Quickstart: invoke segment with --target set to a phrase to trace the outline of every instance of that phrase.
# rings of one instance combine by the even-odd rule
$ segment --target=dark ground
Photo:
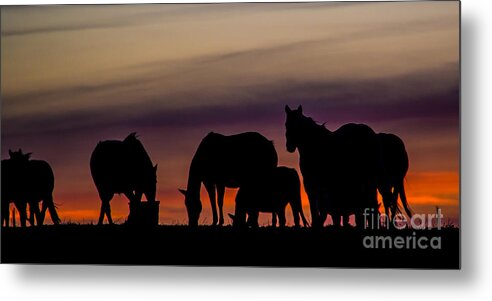
[[[91,264],[160,265],[247,266],[340,267],[387,268],[423,268],[456,269],[460,267],[459,246],[459,228],[450,228],[438,230],[360,231],[353,229],[336,229],[330,227],[317,230],[311,228],[297,229],[293,228],[277,229],[268,228],[250,229],[237,229],[230,227],[215,227],[203,226],[193,229],[186,226],[160,226],[153,228],[134,229],[123,226],[62,225],[27,228],[2,228],[1,237],[1,263]],[[381,236],[385,235],[418,238],[422,236],[430,237],[441,236],[441,249],[402,249],[390,248],[369,249],[363,247],[363,237],[368,236]]]

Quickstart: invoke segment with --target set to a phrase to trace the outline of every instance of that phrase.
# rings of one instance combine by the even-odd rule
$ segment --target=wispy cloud
[[[387,121],[412,118],[432,118],[457,120],[459,109],[459,98],[457,65],[447,65],[440,68],[394,77],[367,80],[339,81],[313,81],[297,82],[281,80],[277,83],[254,86],[233,87],[219,95],[204,96],[201,90],[191,90],[186,94],[173,100],[177,102],[206,97],[214,98],[212,105],[206,102],[189,107],[168,107],[160,103],[168,97],[165,91],[148,99],[141,99],[133,104],[123,106],[118,102],[119,92],[107,97],[115,102],[111,107],[97,106],[93,107],[81,105],[70,111],[66,111],[11,117],[7,115],[2,120],[4,137],[26,133],[72,132],[81,129],[94,129],[120,125],[132,125],[162,127],[190,127],[217,124],[259,122],[283,119],[282,109],[285,104],[295,105],[302,104],[316,112],[326,121],[336,123],[360,120],[376,122],[382,120]],[[80,87],[74,90],[67,90],[49,93],[44,97],[52,97],[66,100],[71,93],[79,94],[83,91],[89,93],[106,89],[111,90],[129,84],[125,83],[105,85],[95,87]],[[439,84],[433,87],[429,84],[435,78],[440,78]],[[15,103],[23,101],[17,98]],[[25,101],[31,101],[27,96]]]

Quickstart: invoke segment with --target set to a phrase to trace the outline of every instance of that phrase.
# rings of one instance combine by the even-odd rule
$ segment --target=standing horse
[[[386,214],[391,222],[394,219],[396,214],[401,211],[398,201],[398,196],[400,196],[403,208],[409,217],[413,216],[407,201],[404,186],[404,179],[408,170],[409,165],[408,156],[403,141],[397,136],[393,134],[379,133],[377,135],[380,148],[382,166],[380,175],[378,178],[378,189],[382,197]]]
[[[27,204],[29,204],[30,217],[29,218],[31,225],[35,224],[34,218],[36,218],[38,225],[42,225],[44,221],[46,210],[49,210],[52,221],[55,225],[60,224],[60,219],[56,211],[53,199],[54,181],[54,175],[50,166],[46,161],[40,160],[30,160],[30,153],[24,155],[21,150],[15,152],[9,151],[10,159],[6,160],[2,160],[2,209],[3,213],[2,220],[8,227],[9,211],[9,203],[13,201],[19,212],[22,228],[26,225],[27,214],[26,216]],[[40,213],[38,204],[42,201],[42,209]]]
[[[225,188],[251,187],[250,190],[255,190],[259,185],[263,185],[273,172],[277,166],[278,159],[276,151],[272,142],[257,132],[248,132],[235,135],[227,136],[212,132],[203,138],[192,160],[189,171],[187,190],[178,190],[185,195],[185,202],[190,226],[197,226],[202,207],[200,193],[201,183],[203,183],[209,195],[213,217],[212,225],[223,225],[224,221],[223,212],[223,201]],[[253,199],[245,198],[236,203],[236,215],[237,224],[245,223],[247,206]],[[220,215],[218,219],[216,204],[216,196],[217,196]]]
[[[157,165],[153,166],[152,162],[143,145],[136,137],[136,133],[132,133],[122,141],[110,140],[99,142],[91,155],[90,164],[91,173],[102,203],[100,213],[98,224],[102,225],[105,215],[109,223],[113,223],[111,215],[110,202],[115,193],[122,193],[130,200],[130,208],[135,208],[141,200],[144,193],[148,202],[154,202],[156,194],[156,177]],[[131,210],[127,221],[133,222],[134,218]]]
[[[300,220],[301,218],[304,226],[308,226],[308,223],[303,213],[301,197],[301,188],[299,176],[295,169],[282,166],[278,166],[275,171],[267,186],[264,186],[266,191],[253,191],[261,201],[256,203],[259,207],[255,208],[251,208],[253,202],[247,210],[248,214],[248,224],[254,227],[258,227],[258,219],[257,212],[267,212],[272,213],[272,226],[276,228],[277,222],[277,215],[280,227],[284,227],[286,223],[285,210],[288,203],[292,210],[295,227],[300,227]],[[240,188],[235,199],[243,197],[246,188]],[[235,222],[235,215],[229,215]]]
[[[300,159],[300,167],[303,177],[311,208],[313,226],[323,226],[327,214],[331,215],[335,226],[340,226],[341,217],[344,217],[344,225],[348,225],[348,218],[350,214],[355,214],[357,227],[366,227],[363,213],[366,208],[377,210],[377,179],[379,160],[378,146],[376,135],[372,129],[366,125],[360,124],[347,124],[332,132],[302,114],[302,105],[293,111],[286,105],[285,110],[287,115],[286,122],[286,147],[289,152],[299,151]]]
[[[25,226],[26,216],[26,198],[22,183],[22,172],[12,159],[6,159],[1,161],[1,174],[2,172],[1,181],[1,199],[2,213],[1,222],[2,226],[9,227],[10,208],[9,210],[10,203],[14,203],[17,208],[18,209],[21,221],[21,226]],[[33,207],[31,207],[29,211],[33,211]],[[31,226],[33,222],[30,218]],[[8,153],[12,153],[10,149]]]

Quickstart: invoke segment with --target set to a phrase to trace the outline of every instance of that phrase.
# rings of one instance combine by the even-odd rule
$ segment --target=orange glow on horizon
[[[457,172],[409,172],[405,182],[405,187],[408,201],[411,208],[417,213],[431,213],[435,211],[436,206],[443,208],[444,214],[453,219],[457,219],[458,215],[459,195],[459,176]],[[70,199],[70,194],[64,194],[63,197],[55,198],[55,202],[58,204],[60,216],[63,222],[96,223],[99,215],[100,201],[95,193],[88,195],[83,198]],[[182,195],[176,189],[176,192],[167,192],[158,191],[157,198],[160,202],[160,224],[187,224],[187,216]],[[115,195],[111,203],[113,220],[118,223],[124,223],[128,214],[128,200],[123,196]],[[234,213],[235,196],[238,189],[226,189],[224,201],[224,213],[226,224],[230,223],[228,213]],[[212,220],[212,213],[208,196],[204,188],[200,192],[203,208],[200,224],[210,224]],[[310,221],[310,213],[308,197],[303,187],[301,193],[304,214]],[[262,213],[261,218],[262,224],[268,224],[271,218],[269,214]],[[291,211],[288,205],[286,212],[288,223],[293,224]],[[79,210],[80,204],[84,204],[84,208]]]

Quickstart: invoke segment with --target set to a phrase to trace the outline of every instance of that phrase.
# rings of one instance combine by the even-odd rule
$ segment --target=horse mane
[[[24,160],[29,161],[31,158],[32,152],[30,153],[22,153],[24,152],[20,149],[17,151],[11,152],[13,151],[9,150],[10,158],[10,159],[15,160]]]
[[[326,122],[319,124],[312,118],[307,116],[301,115],[302,117],[302,121],[305,123],[303,124],[315,130],[320,130],[327,133],[331,133],[330,132],[326,127]]]
[[[143,155],[148,162],[152,165],[152,162],[145,148],[141,142],[138,138],[138,136],[136,132],[131,132],[123,141],[123,143],[125,143],[132,147],[135,151],[136,150]]]
[[[129,134],[124,140],[124,142],[139,142],[138,137],[136,132],[133,132]]]

